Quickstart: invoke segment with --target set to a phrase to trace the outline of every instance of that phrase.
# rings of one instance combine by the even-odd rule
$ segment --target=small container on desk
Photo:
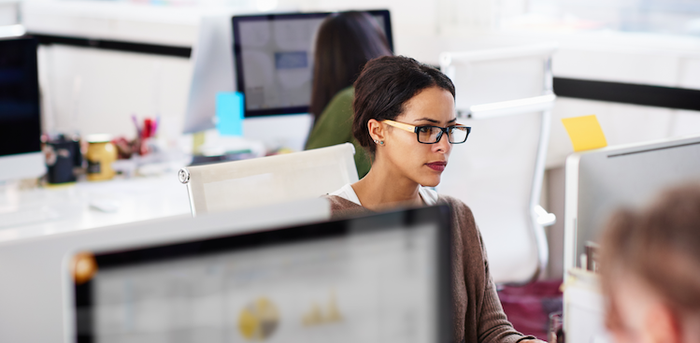
[[[115,172],[112,168],[112,164],[117,158],[117,149],[111,141],[111,136],[106,134],[100,134],[98,135],[91,135],[86,137],[87,142],[89,143],[86,155],[87,165],[87,180],[94,181],[108,180],[114,178]]]
[[[47,167],[48,167],[47,180],[50,184],[61,184],[75,182],[76,178],[74,171],[74,167],[79,167],[82,162],[82,157],[80,149],[80,140],[76,137],[70,138],[62,134],[52,139],[47,139],[42,149],[45,155]]]

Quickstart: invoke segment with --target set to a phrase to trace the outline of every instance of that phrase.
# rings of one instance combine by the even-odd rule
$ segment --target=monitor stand
[[[39,177],[45,173],[46,173],[46,166],[43,152],[39,151],[37,152],[25,153],[12,155],[0,156],[0,182]]]

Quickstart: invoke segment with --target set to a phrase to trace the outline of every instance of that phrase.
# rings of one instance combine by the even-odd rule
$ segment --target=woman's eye
[[[430,127],[419,127],[418,130],[419,128],[419,133],[426,133],[430,132]]]

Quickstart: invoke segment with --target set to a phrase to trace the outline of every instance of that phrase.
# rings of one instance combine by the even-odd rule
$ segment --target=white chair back
[[[534,98],[552,93],[551,55],[556,49],[556,44],[538,44],[495,49],[460,52],[443,52],[440,56],[441,70],[446,73],[457,87],[456,102],[456,109],[461,115],[469,116],[471,106]]]
[[[181,182],[187,185],[192,215],[196,216],[205,213],[217,212],[317,197],[338,190],[345,184],[356,182],[358,178],[353,156],[355,151],[352,144],[346,143],[334,146],[299,152],[238,161],[182,168],[178,175]]]
[[[440,193],[457,197],[471,207],[482,233],[488,254],[491,273],[496,283],[524,283],[536,278],[548,262],[548,248],[543,225],[552,225],[554,218],[539,206],[550,124],[550,109],[554,102],[551,85],[550,59],[556,45],[537,45],[481,51],[456,53],[442,53],[441,58],[443,71],[452,78],[457,90],[456,103],[460,123],[472,126],[471,135],[465,145],[454,145],[447,168],[438,187]]]

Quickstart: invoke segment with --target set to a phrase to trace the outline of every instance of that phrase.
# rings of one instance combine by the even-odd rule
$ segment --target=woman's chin
[[[440,182],[440,175],[431,175],[433,176],[423,178],[420,183],[423,187],[436,187]]]

